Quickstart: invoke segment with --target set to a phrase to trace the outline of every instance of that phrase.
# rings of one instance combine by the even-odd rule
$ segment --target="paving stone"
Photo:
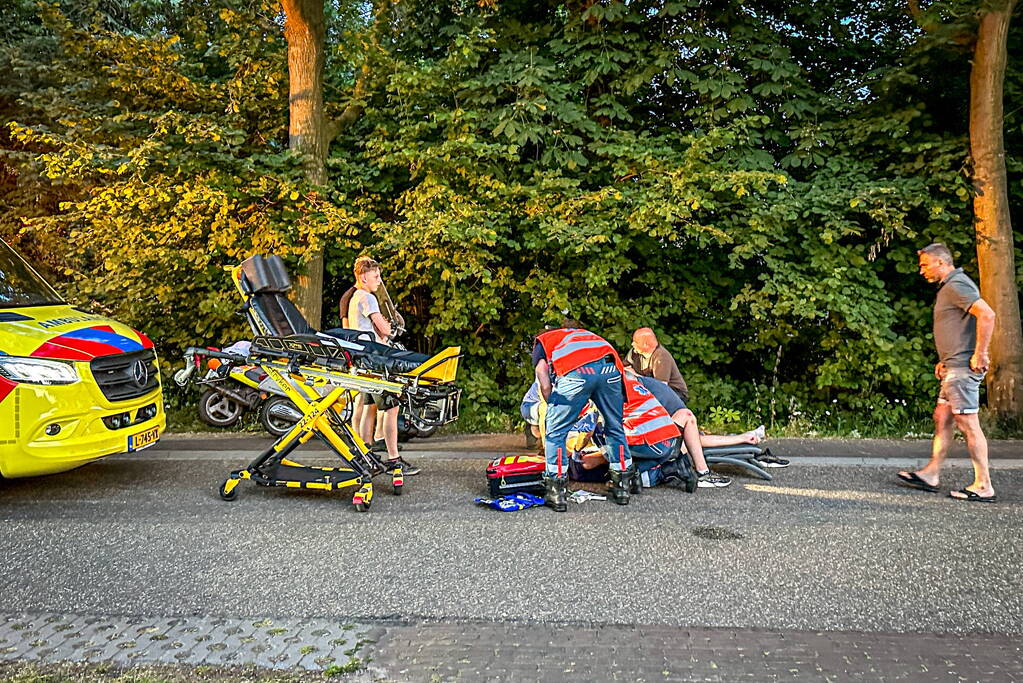
[[[742,630],[608,627],[575,629],[571,638],[557,638],[560,632],[573,626],[485,624],[429,624],[388,627],[381,641],[369,648],[374,675],[384,681],[472,680],[543,680],[582,681],[605,680],[655,681],[798,681],[901,680],[976,681],[1023,680],[1023,646],[1009,636],[981,634],[969,636],[901,633],[781,632]]]
[[[83,615],[0,613],[0,660],[104,662],[120,666],[140,664],[179,664],[197,666],[257,666],[276,669],[324,670],[333,664],[346,664],[372,633],[379,637],[381,631],[365,624],[352,624],[325,619],[226,618]]]

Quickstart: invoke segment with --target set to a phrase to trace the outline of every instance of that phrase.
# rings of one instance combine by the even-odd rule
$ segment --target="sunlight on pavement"
[[[757,484],[746,484],[744,488],[756,492],[827,499],[859,501],[867,501],[892,503],[891,493],[885,493],[849,490],[826,490],[820,489],[780,487]],[[945,502],[943,496],[933,495],[929,499],[925,497],[900,499],[898,504],[917,505],[926,505],[936,501]]]

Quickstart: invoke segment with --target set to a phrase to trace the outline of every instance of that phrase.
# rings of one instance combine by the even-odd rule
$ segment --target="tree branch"
[[[929,18],[928,13],[920,7],[919,0],[907,0],[910,14],[918,26],[925,32],[931,34],[936,34],[939,30],[949,27],[939,21],[935,21]],[[949,37],[954,43],[964,46],[971,46],[976,38],[975,32],[968,30],[961,29],[952,33]]]
[[[368,53],[364,58],[355,84],[350,102],[341,114],[327,123],[326,127],[328,144],[359,121],[365,109],[364,102],[369,90],[369,85],[372,74],[369,64],[370,58]],[[385,14],[390,8],[393,0],[375,0],[373,4],[373,23],[369,36],[369,45],[372,49],[380,50],[379,32],[382,24],[386,21]]]
[[[341,114],[327,123],[326,130],[328,144],[341,134],[353,126],[361,117],[365,108],[363,102],[368,90],[367,84],[371,75],[368,63],[364,63],[360,69],[360,73],[354,88],[351,101]]]
[[[907,0],[908,5],[911,16],[919,27],[924,31],[928,33],[933,33],[940,27],[940,23],[929,20],[925,12],[920,7],[919,0]]]

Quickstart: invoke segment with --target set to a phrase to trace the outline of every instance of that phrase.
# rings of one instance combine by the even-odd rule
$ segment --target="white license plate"
[[[153,427],[146,430],[129,436],[127,446],[127,452],[133,452],[146,448],[155,444],[159,438],[159,431],[158,427]]]

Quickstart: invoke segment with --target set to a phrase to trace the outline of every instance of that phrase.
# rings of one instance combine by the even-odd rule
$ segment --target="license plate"
[[[151,446],[157,442],[159,438],[159,431],[158,427],[153,427],[142,432],[128,436],[127,452],[137,451]]]

